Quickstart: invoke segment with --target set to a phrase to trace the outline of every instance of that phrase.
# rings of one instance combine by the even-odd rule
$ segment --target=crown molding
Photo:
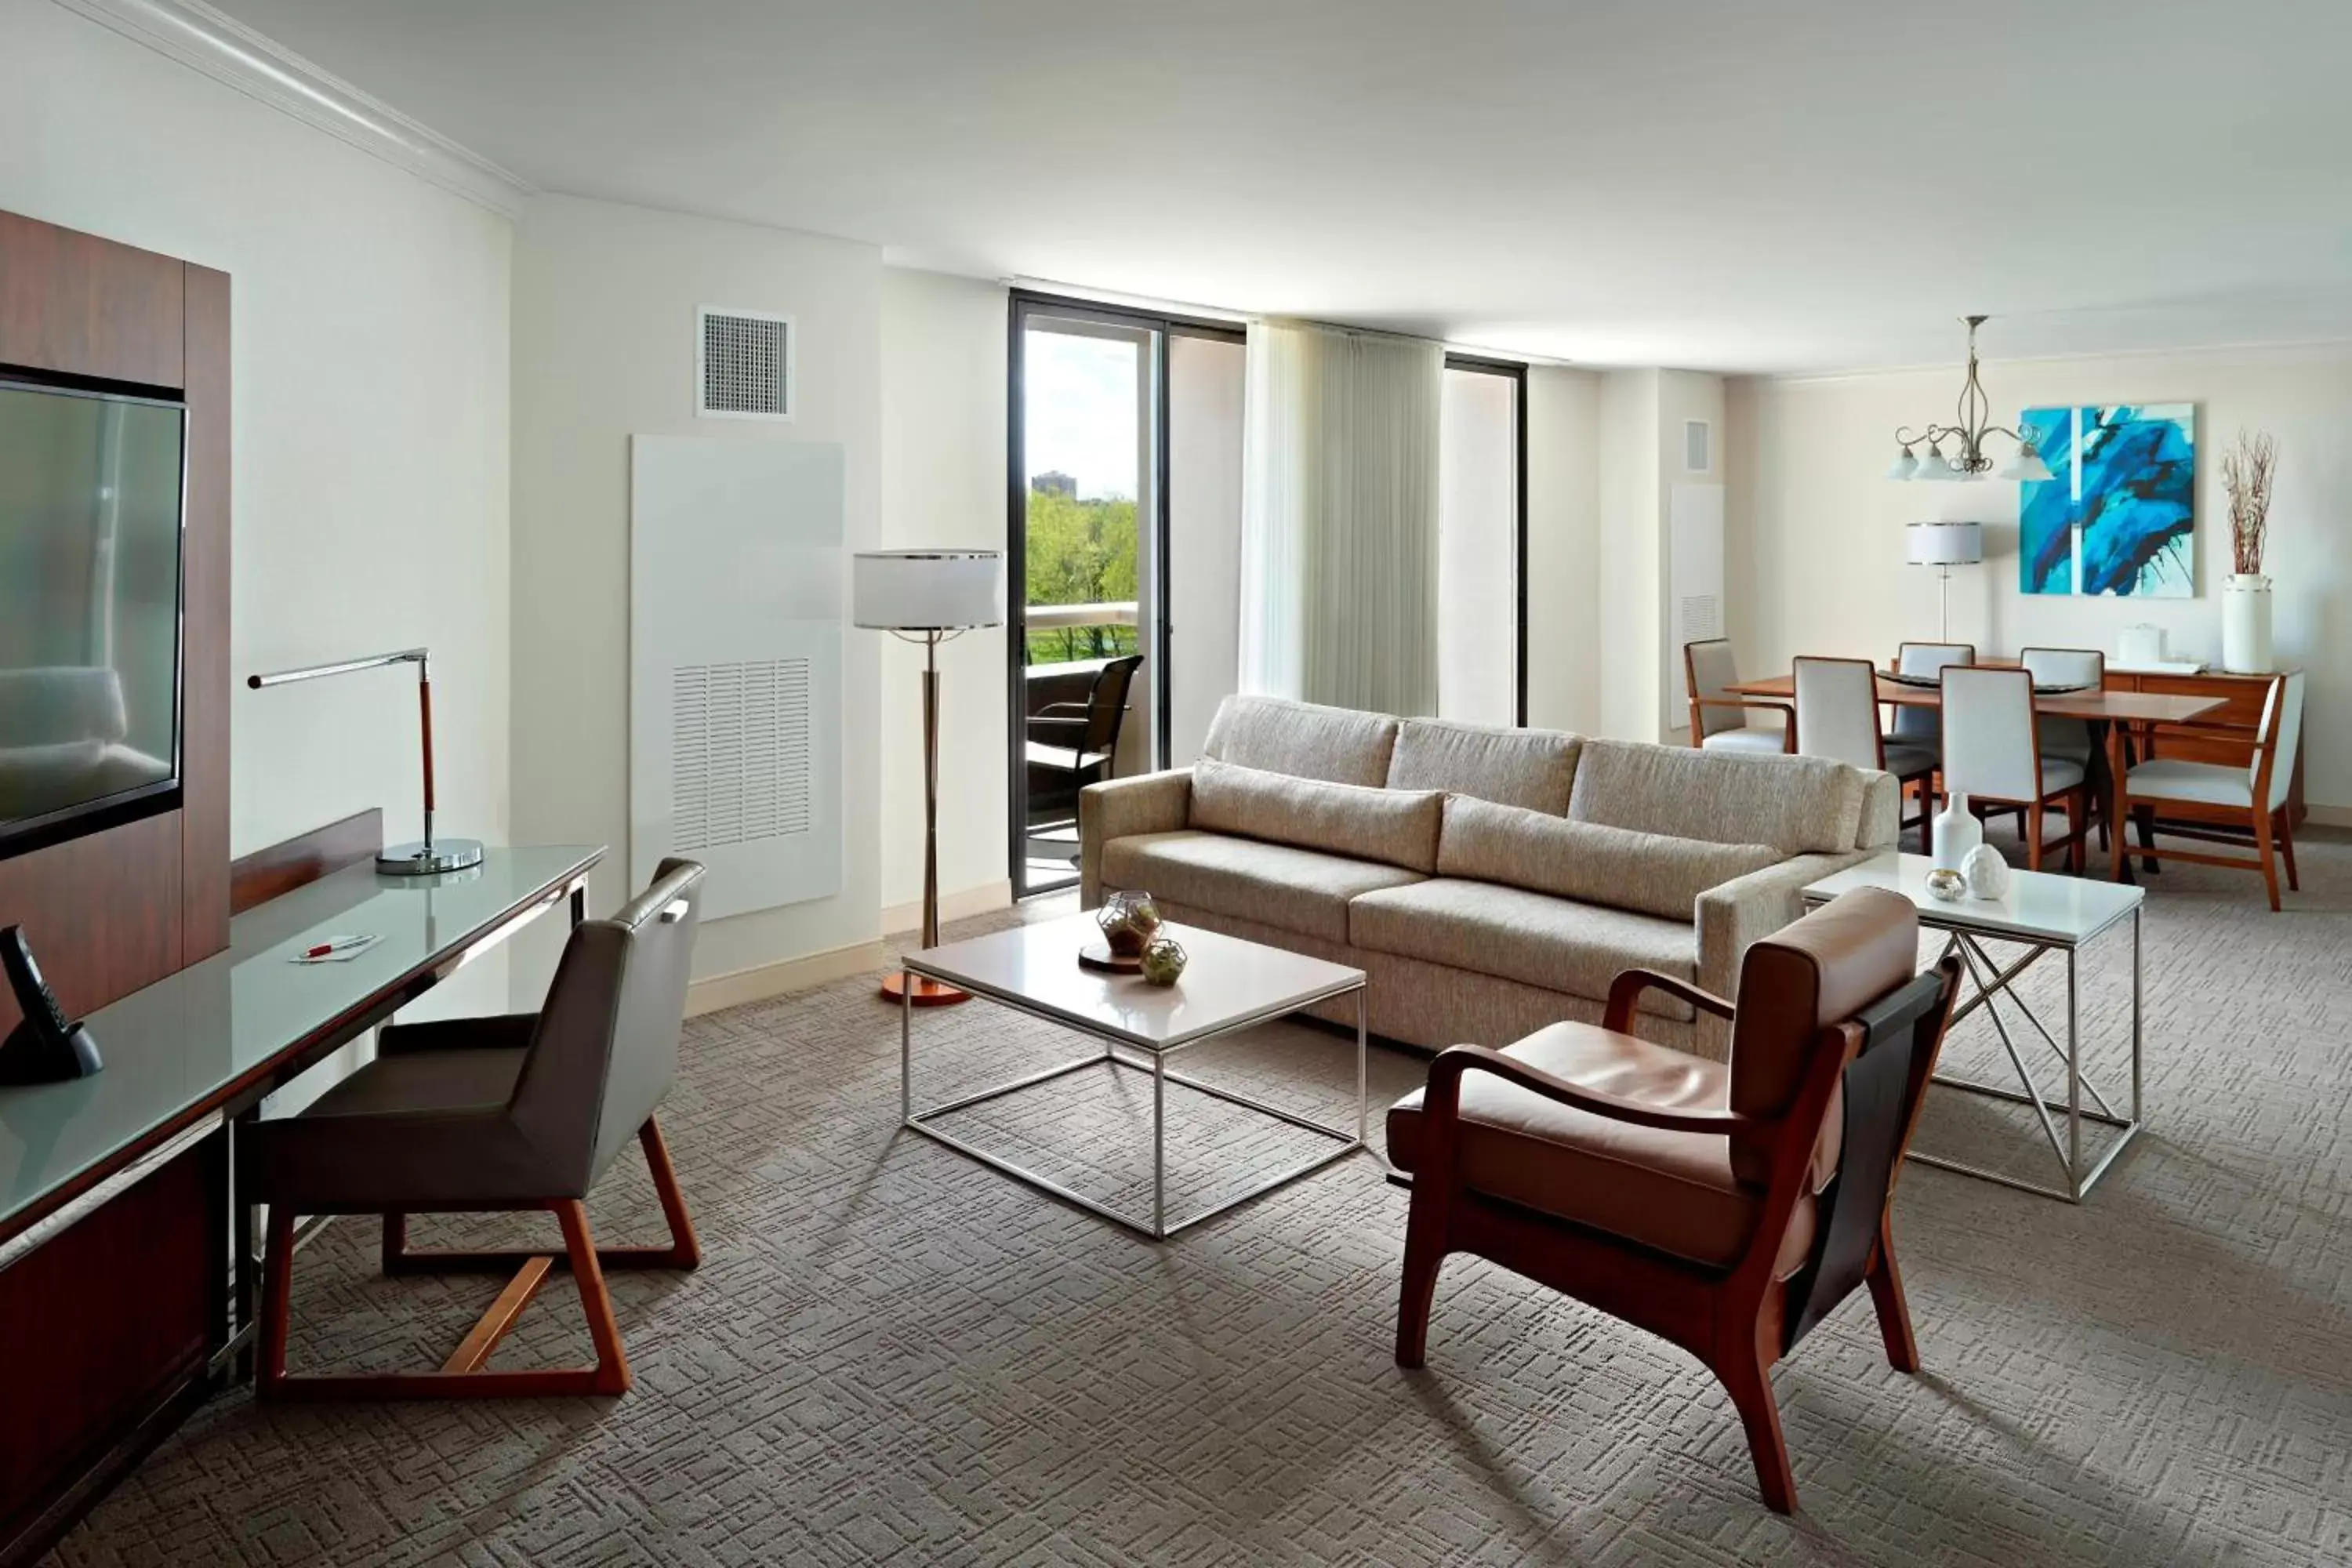
[[[55,0],[56,4],[455,195],[511,217],[536,192],[518,176],[407,116],[200,0]]]

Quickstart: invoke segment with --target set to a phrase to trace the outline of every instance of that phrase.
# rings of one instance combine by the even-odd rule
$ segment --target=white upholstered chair
[[[1790,717],[1787,707],[1741,698],[1728,689],[1739,681],[1731,643],[1719,638],[1686,643],[1684,649],[1693,746],[1706,750],[1781,755],[1790,750]],[[1749,724],[1746,716],[1752,711],[1771,715],[1769,723]]]
[[[1905,642],[1899,646],[1895,668],[1901,676],[1935,677],[1948,665],[1975,663],[1976,647],[1968,644]],[[1896,706],[1885,737],[1890,744],[1923,749],[1940,756],[1941,734],[1939,717],[1936,708],[1921,705]]]
[[[1903,789],[1916,782],[1922,808],[1917,821],[1924,842],[1933,794],[1932,778],[1937,765],[1936,754],[1927,749],[1888,741],[1880,730],[1875,668],[1868,660],[1801,657],[1793,661],[1797,752],[1894,773]]]
[[[2105,686],[2105,656],[2102,650],[2026,647],[2018,657],[2037,687],[2063,686],[2095,690]],[[2097,746],[2089,724],[2081,719],[2047,715],[2037,717],[2038,743],[2044,755],[2061,757],[2091,769]],[[2110,826],[2104,818],[2103,801],[2094,793],[2092,808],[2099,814],[2102,847],[2107,844]]]
[[[2129,768],[2118,784],[2118,823],[2130,821],[2135,810],[2161,816],[2166,805],[2188,806],[2228,821],[2242,812],[2246,826],[2242,832],[2221,831],[2176,821],[2165,821],[2160,830],[2177,837],[2242,846],[2252,839],[2254,859],[2154,846],[2153,834],[2137,854],[2262,871],[2273,912],[2281,908],[2277,861],[2284,858],[2290,890],[2299,890],[2288,805],[2303,715],[2305,675],[2300,669],[2276,677],[2270,685],[2252,756],[2245,766],[2155,757]],[[2120,826],[2113,837],[2114,873],[2120,879],[2127,850]]]
[[[2033,678],[2024,668],[1951,666],[1941,675],[1945,790],[1951,794],[1966,793],[1972,807],[2004,805],[2018,808],[2024,817],[2028,868],[2040,871],[2047,848],[2043,839],[2044,811],[2053,802],[2063,810],[2069,830],[2060,841],[2068,850],[2069,868],[2079,874],[2084,867],[2088,801],[2085,766],[2069,759],[2045,754],[2039,746],[2033,701]]]

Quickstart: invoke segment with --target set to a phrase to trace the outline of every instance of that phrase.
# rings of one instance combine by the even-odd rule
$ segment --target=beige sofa
[[[1558,1020],[1599,1021],[1612,977],[1626,967],[1653,968],[1730,995],[1746,947],[1799,917],[1803,885],[1894,845],[1898,789],[1892,776],[1813,757],[1742,755],[1373,714],[1262,698],[1233,697],[1220,709],[1197,766],[1091,785],[1080,796],[1082,902],[1095,908],[1110,889],[1148,889],[1170,918],[1365,969],[1369,1026],[1378,1035],[1433,1048],[1466,1041],[1499,1047]],[[1659,1042],[1724,1059],[1724,1031],[1671,997],[1649,993],[1636,1031]]]

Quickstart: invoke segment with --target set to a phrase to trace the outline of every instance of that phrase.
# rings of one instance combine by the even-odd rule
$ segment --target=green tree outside
[[[1026,603],[1032,606],[1134,602],[1139,595],[1137,506],[1133,499],[1084,499],[1032,490],[1027,499],[1027,529],[1024,550]],[[1095,626],[1032,630],[1027,636],[1030,664],[1047,664],[1123,656],[1137,651],[1137,628],[1128,626]]]

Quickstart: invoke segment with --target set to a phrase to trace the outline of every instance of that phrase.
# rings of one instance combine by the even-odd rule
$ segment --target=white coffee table
[[[1075,1060],[918,1111],[912,1099],[913,1006],[902,1001],[902,1123],[909,1129],[1054,1195],[1160,1240],[1367,1146],[1367,1048],[1362,971],[1196,928],[1169,924],[1164,930],[1184,946],[1190,961],[1177,985],[1160,988],[1134,976],[1083,969],[1075,958],[1081,946],[1100,937],[1091,915],[1080,914],[923,950],[902,959],[903,973],[946,982],[980,997],[1089,1036],[1103,1047]],[[1153,1201],[1149,1220],[1121,1212],[933,1124],[951,1112],[1094,1068],[1147,1072],[1153,1078]],[[1166,1058],[1179,1051],[1353,992],[1356,999],[1357,1112],[1353,1131],[1329,1127],[1260,1100],[1169,1070]],[[1165,1201],[1165,1089],[1170,1081],[1310,1131],[1338,1144],[1314,1158],[1252,1179],[1240,1192],[1171,1222]]]
[[[1910,899],[1924,926],[1948,933],[1946,952],[1959,954],[1975,989],[1954,1010],[1954,1024],[1979,1007],[1986,1010],[2023,1090],[1937,1073],[1932,1082],[2033,1108],[2062,1173],[2062,1185],[2042,1184],[1913,1149],[1911,1159],[2071,1202],[2080,1202],[2141,1129],[2143,1004],[2141,921],[2144,890],[2134,885],[2013,869],[2009,893],[2000,900],[1940,900],[1927,891],[1927,857],[1891,851],[1805,887],[1801,895],[1808,908],[1818,907],[1853,888],[1888,889]],[[2129,1112],[2123,1115],[2084,1073],[2078,963],[2082,949],[2127,921],[2130,928],[2132,993]],[[2053,951],[2065,954],[2066,1016],[2063,1046],[2016,992],[2015,981]],[[1996,1003],[1998,996],[2032,1028],[2066,1073],[2065,1099],[2056,1101],[2043,1093],[2019,1042]],[[2117,1130],[2117,1136],[2087,1164],[2083,1150],[2083,1123],[2086,1121]],[[1988,951],[1987,942],[2018,945],[2028,951],[2004,964]]]

